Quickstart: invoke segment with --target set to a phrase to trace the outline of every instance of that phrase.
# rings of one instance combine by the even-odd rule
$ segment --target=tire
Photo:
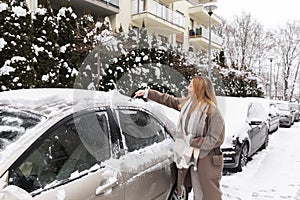
[[[234,171],[239,172],[241,172],[244,166],[246,166],[247,163],[249,158],[248,151],[249,153],[249,145],[246,143],[245,142],[242,146],[239,158],[239,162],[237,167],[236,167]]]
[[[169,196],[168,200],[188,200],[188,191],[186,187],[183,187],[183,194],[182,198],[178,198],[177,190],[177,186],[176,183],[173,187],[173,188]]]

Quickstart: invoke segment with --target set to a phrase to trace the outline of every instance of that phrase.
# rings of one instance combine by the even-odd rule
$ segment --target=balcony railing
[[[134,0],[133,3],[132,10],[132,14],[136,14],[149,13],[164,20],[180,27],[185,28],[185,20],[186,22],[184,15],[181,14],[168,8],[168,7],[157,2],[152,0],[148,0],[146,1],[146,5],[144,5],[144,1],[138,0]]]
[[[189,31],[189,37],[192,38],[196,38],[201,37],[206,39],[209,40],[209,30],[201,26],[193,29],[191,29]],[[222,43],[222,38],[217,35],[213,33],[211,33],[211,41],[219,45],[223,44]]]
[[[119,0],[98,0],[114,6],[119,8]]]

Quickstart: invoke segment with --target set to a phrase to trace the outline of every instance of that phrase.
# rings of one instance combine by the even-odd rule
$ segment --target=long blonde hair
[[[217,106],[215,91],[214,87],[210,79],[200,76],[196,76],[192,78],[193,95],[187,97],[183,99],[182,103],[180,103],[179,108],[181,109],[186,102],[189,98],[193,98],[192,101],[192,106],[189,112],[189,114],[192,112],[199,106],[200,109],[203,109],[203,104],[205,103],[209,105],[209,109],[208,112],[210,111]]]

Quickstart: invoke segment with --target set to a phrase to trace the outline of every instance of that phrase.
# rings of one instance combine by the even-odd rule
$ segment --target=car
[[[253,98],[227,97],[218,96],[217,99],[218,105],[225,122],[225,137],[224,142],[221,146],[221,149],[224,155],[224,169],[234,171],[242,171],[244,166],[245,166],[250,158],[257,152],[262,149],[267,147],[269,142],[268,123],[268,115],[266,110],[260,101],[260,100]]]
[[[291,101],[290,106],[294,115],[294,122],[299,122],[300,120],[300,105],[296,102],[292,102]]]
[[[270,103],[269,106],[269,115],[268,113],[269,119],[268,117],[269,125],[269,133],[272,133],[278,130],[280,125],[280,112],[275,103]]]
[[[291,127],[294,123],[294,118],[295,116],[291,109],[290,104],[288,101],[279,100],[275,102],[280,112],[280,126],[285,127]]]
[[[173,138],[175,127],[171,112],[167,107],[157,104],[129,98],[115,91],[107,92],[91,91],[76,89],[25,89],[0,93],[0,196],[10,195],[12,196],[23,195],[17,199],[51,200],[55,199],[76,200],[88,199],[92,200],[97,199],[101,200],[112,199],[120,200],[125,199],[176,199],[176,181],[177,173],[173,158],[172,146],[174,142]]]

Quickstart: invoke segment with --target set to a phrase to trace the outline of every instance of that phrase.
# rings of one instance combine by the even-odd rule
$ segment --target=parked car
[[[288,101],[276,101],[276,104],[280,112],[280,126],[291,127],[294,123],[294,117],[295,117],[294,113],[293,113]]]
[[[294,122],[299,122],[300,120],[300,105],[296,102],[292,102],[291,101],[290,106],[294,115]]]
[[[242,171],[242,169],[247,163],[249,158],[255,153],[259,150],[267,146],[269,141],[268,126],[267,118],[268,116],[267,112],[264,107],[259,101],[253,98],[249,99],[245,98],[229,97],[217,97],[218,104],[223,117],[225,121],[225,140],[221,148],[224,154],[224,169],[230,169],[236,171]]]
[[[132,100],[115,92],[103,92],[66,89],[28,89],[0,93],[0,196],[2,191],[4,195],[22,195],[19,199],[49,200],[58,199],[72,200],[95,199],[114,199],[118,200],[127,199],[131,200],[144,198],[149,199],[176,199],[176,169],[172,157],[172,149],[173,141],[172,136],[175,126],[168,116],[167,108],[152,102],[145,102],[141,100]]]
[[[275,103],[270,103],[269,108],[269,113],[268,117],[269,125],[269,133],[273,133],[271,132],[277,131],[280,125],[280,112]]]

